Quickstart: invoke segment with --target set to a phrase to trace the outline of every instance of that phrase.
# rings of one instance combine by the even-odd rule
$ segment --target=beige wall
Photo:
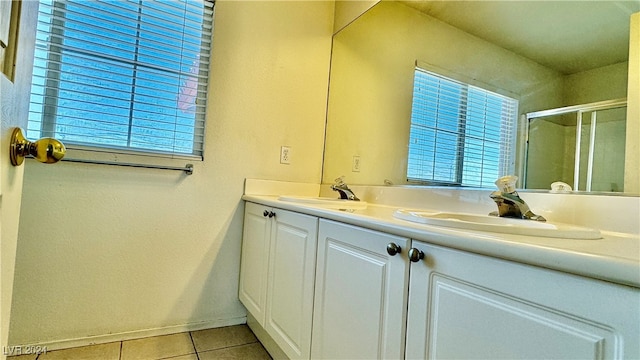
[[[564,76],[564,106],[576,105],[608,100],[624,98],[627,97],[628,67],[628,62],[622,62],[620,63],[602,67],[570,75]]]
[[[356,0],[358,1],[350,0],[336,0],[335,5],[334,33],[338,32],[373,6],[381,0]]]
[[[628,94],[629,104],[627,110],[626,145],[625,164],[625,191],[637,194],[640,194],[640,99],[640,12],[632,15],[631,19],[630,36],[629,67],[629,73]]]
[[[175,172],[65,163],[48,166],[27,160],[17,260],[10,343],[16,345],[77,339],[135,336],[243,322],[245,311],[237,297],[243,207],[241,198],[246,177],[318,183],[321,176],[326,100],[333,17],[333,1],[294,1],[278,2],[218,1],[216,5],[213,58],[207,119],[205,161],[195,163],[195,172],[191,177]],[[291,165],[279,165],[280,145],[291,146]]]

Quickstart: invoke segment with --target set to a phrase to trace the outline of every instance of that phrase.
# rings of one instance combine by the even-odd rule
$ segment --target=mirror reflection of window
[[[480,187],[493,187],[495,179],[514,172],[514,152],[518,102],[517,100],[427,71],[416,67],[414,78],[414,88],[411,119],[407,175],[408,182],[419,183]]]

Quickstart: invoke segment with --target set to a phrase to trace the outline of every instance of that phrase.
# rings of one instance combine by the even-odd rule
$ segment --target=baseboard
[[[194,331],[243,324],[247,323],[247,317],[239,317],[206,321],[148,329],[86,337],[42,342],[27,345],[20,344],[21,347],[44,349],[45,348],[50,351],[78,347],[99,344],[137,339],[141,338],[166,335],[184,332]]]

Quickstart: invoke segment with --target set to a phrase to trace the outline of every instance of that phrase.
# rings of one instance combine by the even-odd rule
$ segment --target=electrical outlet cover
[[[280,163],[283,164],[290,164],[291,158],[291,148],[287,146],[281,146],[280,159]]]
[[[356,155],[354,157],[353,155],[352,166],[352,172],[360,172],[361,162],[360,156]]]

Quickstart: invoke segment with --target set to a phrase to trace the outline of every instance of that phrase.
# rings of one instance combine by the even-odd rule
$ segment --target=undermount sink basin
[[[601,234],[599,230],[567,224],[550,222],[543,222],[532,220],[526,220],[483,215],[447,212],[439,212],[410,209],[399,209],[394,212],[393,216],[396,218],[413,222],[437,226],[494,232],[555,238],[576,239],[593,240],[602,238]]]
[[[281,196],[277,199],[283,201],[306,204],[309,205],[320,206],[325,208],[336,209],[364,209],[367,207],[367,203],[362,201],[356,201],[337,198],[318,197],[304,196]]]

